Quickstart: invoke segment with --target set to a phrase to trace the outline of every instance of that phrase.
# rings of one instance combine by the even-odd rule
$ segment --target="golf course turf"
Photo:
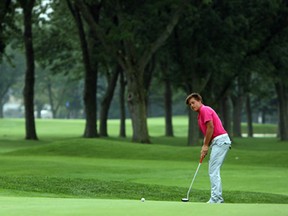
[[[282,216],[287,215],[288,207],[287,205],[275,204],[234,204],[208,205],[204,203],[188,203],[165,201],[149,201],[142,202],[139,200],[121,200],[99,199],[92,199],[50,198],[32,198],[0,197],[1,206],[0,211],[0,215],[19,216],[33,216],[46,215],[61,216],[65,215],[73,216],[86,215],[84,216],[105,215],[132,216],[135,215],[143,216],[152,215],[162,216],[207,215],[211,214],[224,216],[239,215],[258,215],[265,216],[278,215]]]
[[[149,120],[149,126],[152,144],[143,144],[131,143],[131,135],[128,128],[128,139],[117,138],[119,121],[113,120],[109,121],[109,138],[83,139],[81,135],[84,124],[84,120],[37,120],[39,141],[24,141],[24,120],[14,119],[0,119],[0,215],[139,215],[193,215],[197,214],[230,215],[288,215],[288,211],[287,162],[288,142],[281,142],[274,138],[243,138],[233,139],[233,147],[227,157],[221,172],[225,204],[217,205],[210,205],[205,203],[209,198],[210,187],[207,166],[208,157],[204,159],[190,194],[190,202],[182,204],[181,199],[185,196],[199,160],[200,145],[190,147],[186,145],[186,135],[187,127],[186,122],[181,118],[174,119],[178,132],[171,138],[163,137],[164,119],[155,119]],[[145,197],[145,202],[140,201],[141,197]]]

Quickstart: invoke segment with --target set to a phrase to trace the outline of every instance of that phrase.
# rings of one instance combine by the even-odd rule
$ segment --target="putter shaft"
[[[190,185],[189,189],[187,193],[187,198],[186,196],[187,200],[189,200],[190,190],[191,192],[192,186],[193,184],[198,172],[200,167],[202,163],[202,160],[198,165],[198,166],[195,173]]]

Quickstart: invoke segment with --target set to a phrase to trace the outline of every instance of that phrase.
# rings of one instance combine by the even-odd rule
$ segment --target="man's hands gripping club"
[[[205,145],[203,145],[201,151],[201,158],[205,158],[205,157],[208,153],[209,147]]]

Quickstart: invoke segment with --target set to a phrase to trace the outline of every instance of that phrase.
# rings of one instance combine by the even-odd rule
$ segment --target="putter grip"
[[[202,162],[205,157],[201,157],[199,163],[202,164]]]

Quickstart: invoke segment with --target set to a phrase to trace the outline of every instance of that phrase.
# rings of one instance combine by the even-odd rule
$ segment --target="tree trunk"
[[[194,145],[192,146],[198,145],[200,136],[198,122],[197,118],[198,114],[195,112],[189,109],[188,112],[188,122],[189,120],[188,127],[188,145],[190,146]]]
[[[266,110],[264,109],[262,109],[261,116],[262,120],[262,124],[266,124]]]
[[[107,126],[107,122],[109,110],[114,93],[115,88],[117,83],[119,73],[121,69],[119,65],[117,65],[115,70],[114,71],[110,80],[108,80],[108,87],[105,94],[101,104],[100,117],[100,136],[108,137]]]
[[[168,65],[166,62],[161,64],[161,70],[163,74],[164,80],[165,91],[164,94],[164,100],[165,118],[165,136],[169,137],[173,137],[174,136],[172,118],[172,91],[171,82],[168,73]]]
[[[34,0],[25,0],[27,1],[22,0],[20,3],[23,9],[24,21],[24,39],[25,51],[26,61],[27,67],[25,75],[25,84],[23,92],[24,99],[25,113],[26,140],[38,140],[36,132],[34,113],[34,92],[35,76],[34,53],[33,47],[32,26],[32,11],[34,4]]]
[[[147,116],[146,97],[146,93],[144,90],[143,73],[145,72],[141,71],[138,71],[134,68],[127,72],[127,79],[128,77],[127,83],[128,99],[127,97],[128,105],[131,117],[133,134],[132,137],[132,141],[134,142],[145,143],[150,143],[147,122]]]
[[[0,118],[3,118],[4,116],[3,109],[3,105],[5,105],[1,102],[3,101],[0,101]]]
[[[48,77],[47,80],[47,87],[49,102],[51,106],[52,118],[55,118],[56,116],[56,112],[53,98],[52,87],[51,79]]]
[[[248,137],[253,137],[253,124],[251,105],[249,92],[246,96],[246,106],[247,122],[247,133]]]
[[[125,101],[125,88],[126,84],[123,71],[121,69],[120,74],[120,88],[119,92],[120,110],[120,129],[119,136],[125,138],[126,136],[126,128],[125,124],[126,120]]]
[[[237,96],[232,98],[233,110],[233,137],[242,137],[241,124],[242,106],[243,101],[243,97],[241,96]]]
[[[170,80],[166,79],[165,82],[165,96],[164,100],[165,106],[165,136],[172,137],[174,136],[173,128],[172,117],[172,93]]]
[[[277,93],[279,105],[279,131],[279,137],[281,141],[287,141],[288,139],[288,87],[286,83],[282,80],[281,80],[276,83],[275,84],[275,88]]]
[[[228,96],[225,96],[221,101],[222,105],[221,103],[222,113],[222,119],[223,125],[225,129],[230,136],[231,137],[232,137],[231,134],[231,121],[232,123],[231,118],[231,106],[230,101]]]
[[[91,56],[89,52],[86,38],[82,21],[81,17],[79,13],[79,9],[68,0],[66,1],[74,18],[77,26],[80,40],[83,59],[85,69],[84,90],[84,101],[86,121],[84,133],[84,137],[88,138],[92,138],[97,137],[97,113],[96,115],[97,109],[96,103],[97,83],[97,62],[95,67],[92,70],[91,60]]]
[[[6,97],[7,93],[8,93],[9,89],[12,85],[12,81],[11,83],[9,82],[5,82],[5,84],[3,83],[1,83],[0,88],[0,118],[3,118],[4,117],[3,108],[4,104],[8,101],[8,97]],[[0,69],[2,69],[1,66],[0,64]],[[0,61],[1,63],[1,58]]]
[[[35,118],[35,114],[36,114],[36,118],[40,119],[41,117],[41,112],[43,105],[40,101],[36,99],[35,101],[34,99],[34,116]],[[36,110],[36,113],[35,112]]]
[[[98,63],[96,59],[94,59],[94,61],[90,66],[90,70],[85,69],[85,79],[84,94],[85,116],[85,122],[86,120],[84,135],[82,135],[86,138],[94,138],[100,136],[98,135],[97,126],[97,93],[98,67]],[[89,47],[93,47],[94,42],[90,40],[89,45]],[[90,58],[90,63],[91,63],[92,58]],[[91,57],[91,51],[90,53],[90,57]]]

